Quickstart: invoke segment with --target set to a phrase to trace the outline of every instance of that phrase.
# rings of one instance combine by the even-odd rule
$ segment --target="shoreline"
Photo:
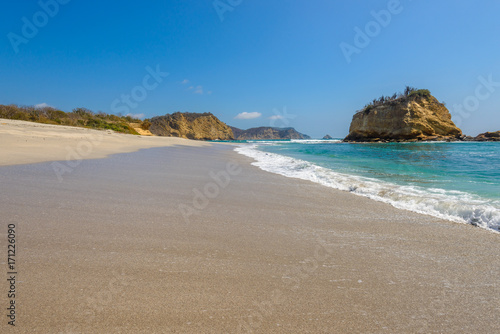
[[[410,195],[406,194],[408,185],[402,185],[385,180],[343,172],[339,172],[322,166],[313,161],[295,157],[277,152],[263,150],[258,147],[259,143],[253,142],[246,145],[241,145],[234,150],[240,154],[253,159],[252,165],[256,166],[261,170],[294,179],[304,180],[330,188],[370,199],[379,202],[387,203],[395,208],[441,219],[450,221],[455,223],[471,225],[475,227],[479,227],[494,233],[500,233],[500,227],[490,216],[490,221],[468,221],[466,216],[461,216],[445,211],[441,211],[437,208],[430,205],[417,207],[412,206],[412,201],[421,198],[424,194]],[[410,198],[404,199],[378,195],[380,191],[395,192],[400,195],[404,194]],[[481,207],[471,205],[476,213]],[[486,206],[485,211],[494,208]],[[428,192],[428,196],[437,195]],[[375,191],[371,189],[376,185]],[[405,189],[398,192],[397,189]],[[439,199],[444,200],[443,195]],[[423,188],[418,190],[427,191]],[[382,190],[378,187],[382,186]]]
[[[233,151],[234,146],[214,144],[208,147],[184,146],[159,147],[83,161],[59,183],[50,162],[0,167],[0,207],[5,223],[15,223],[19,244],[18,314],[16,331],[21,333],[74,332],[114,333],[162,333],[166,332],[199,333],[276,333],[333,332],[408,333],[451,332],[455,333],[496,332],[500,330],[497,316],[500,309],[500,256],[497,251],[498,236],[477,228],[394,208],[390,205],[313,183],[266,172],[250,164],[253,160]],[[6,292],[8,281],[4,281],[0,287]],[[6,293],[0,302],[6,306]]]

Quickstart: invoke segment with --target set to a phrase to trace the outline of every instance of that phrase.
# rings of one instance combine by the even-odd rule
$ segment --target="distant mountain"
[[[287,128],[265,127],[249,128],[251,129],[244,130],[230,126],[233,132],[235,140],[248,140],[271,139],[310,139],[310,136],[300,133],[293,128],[289,127]]]
[[[152,124],[149,127],[149,131],[156,136],[166,136],[177,137],[200,140],[233,140],[233,134],[230,128],[211,113],[185,113],[177,112],[175,113],[154,117],[148,121]]]
[[[326,135],[321,139],[328,140],[334,139],[328,134]]]

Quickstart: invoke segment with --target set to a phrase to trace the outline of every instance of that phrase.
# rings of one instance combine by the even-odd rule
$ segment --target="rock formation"
[[[497,132],[488,132],[480,134],[474,138],[472,139],[475,141],[500,141],[500,131],[495,131]]]
[[[310,139],[310,137],[304,134],[299,133],[293,128],[285,128],[263,127],[251,128],[246,130],[238,129],[240,128],[231,127],[233,132],[235,140],[254,140],[271,139],[269,140],[278,139]]]
[[[185,113],[177,112],[172,114],[168,114],[164,116],[158,116],[151,119],[150,121],[149,131],[153,134],[159,136],[168,136],[199,140],[233,140],[233,133],[230,127],[229,127],[218,119],[211,113]]]
[[[348,136],[343,140],[348,141],[406,141],[429,140],[455,140],[461,138],[463,132],[452,122],[449,110],[426,90],[415,90],[407,87],[408,92],[404,95],[382,98],[373,102],[357,113],[353,117]]]
[[[328,134],[326,135],[321,139],[327,140],[334,139]]]

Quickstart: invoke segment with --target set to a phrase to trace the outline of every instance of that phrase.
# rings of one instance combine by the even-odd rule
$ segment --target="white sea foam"
[[[334,143],[338,143],[342,142],[342,140],[336,139],[291,139],[290,141],[294,143],[305,144],[317,144]]]
[[[314,164],[306,161],[277,154],[264,152],[257,149],[258,144],[247,144],[234,149],[239,153],[257,160],[252,165],[259,166],[262,170],[290,177],[306,180],[359,195],[390,204],[397,208],[404,209],[457,222],[471,224],[495,231],[500,231],[500,203],[489,201],[465,192],[415,186],[404,186],[370,178],[340,173]]]
[[[291,139],[289,140],[247,140],[247,143],[253,144],[266,145],[276,145],[282,143],[308,144],[323,144],[336,143],[340,143],[343,141],[339,139]]]

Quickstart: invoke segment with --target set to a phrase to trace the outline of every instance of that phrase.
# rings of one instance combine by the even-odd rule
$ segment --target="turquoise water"
[[[397,207],[483,227],[499,231],[500,224],[500,142],[466,142],[384,143],[361,144],[343,143],[337,140],[294,140],[290,141],[255,141],[242,144],[236,151],[256,159],[255,164],[265,170],[287,176],[310,180],[328,186],[348,191],[392,204]]]

